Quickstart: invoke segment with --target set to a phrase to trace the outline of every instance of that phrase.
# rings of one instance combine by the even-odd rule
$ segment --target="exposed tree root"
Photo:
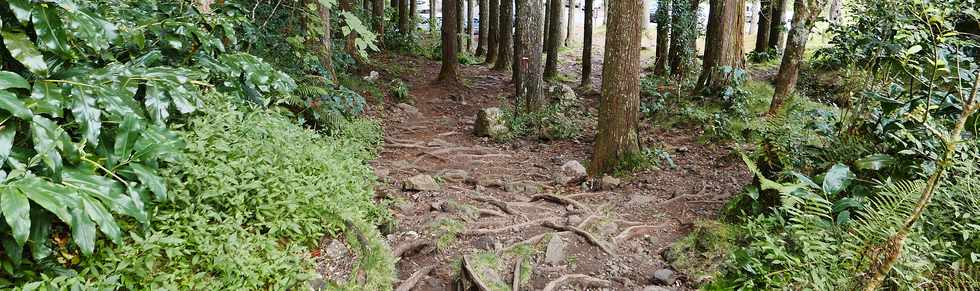
[[[620,219],[619,219],[612,220],[618,224],[629,227],[635,226],[639,226],[646,225],[646,223],[642,222],[631,221],[627,220]]]
[[[407,279],[400,284],[395,291],[409,291],[413,289],[417,285],[419,281],[434,269],[435,267],[434,265],[430,265],[418,270],[414,273]]]
[[[576,198],[595,196],[604,195],[608,193],[602,192],[582,192],[584,193],[579,193],[567,195],[565,197],[569,199],[578,199]]]
[[[492,291],[487,284],[480,279],[478,277],[471,268],[468,258],[465,254],[462,259],[461,266],[461,272],[462,277],[460,281],[464,280],[468,281],[472,283],[481,291]],[[463,290],[463,288],[459,288],[458,290]],[[461,286],[463,282],[459,282]],[[469,290],[468,288],[464,290]],[[464,287],[460,286],[458,287]]]
[[[544,200],[555,203],[563,205],[572,205],[577,208],[583,210],[587,211],[591,213],[591,210],[583,204],[577,201],[563,197],[558,196],[550,194],[539,194],[531,197],[532,202],[540,200]]]
[[[514,210],[505,202],[488,197],[477,196],[473,196],[472,199],[481,202],[490,204],[498,208],[504,212],[511,215],[518,215],[523,216],[523,213],[520,213]]]
[[[599,217],[593,214],[591,214],[588,216],[580,222],[577,226],[579,228],[584,228],[593,222],[592,221],[598,218]]]
[[[700,196],[707,188],[707,183],[703,182],[702,183],[702,188],[696,193],[692,195],[689,194],[691,193],[682,194],[662,202],[661,202],[656,205],[661,206],[666,205],[677,201],[681,199],[682,198],[690,196]]]
[[[408,253],[414,252],[430,246],[435,246],[431,241],[422,239],[418,239],[396,246],[393,251],[393,255],[395,258],[399,258]]]
[[[581,229],[577,227],[564,225],[557,225],[551,221],[547,221],[542,224],[542,226],[562,231],[570,231],[575,233],[583,237],[588,241],[601,249],[606,253],[613,256],[617,256],[614,250],[604,242],[598,239],[590,233]]]
[[[622,242],[627,241],[638,236],[643,235],[650,234],[655,231],[664,227],[668,225],[662,224],[660,225],[647,225],[635,226],[629,227],[622,232],[613,239],[614,243],[618,244]]]
[[[507,217],[508,215],[499,211],[494,210],[484,209],[477,208],[478,214],[481,216],[492,216],[503,217]]]
[[[545,219],[534,220],[522,223],[495,229],[486,229],[468,230],[463,233],[465,235],[477,235],[492,234],[510,231],[516,230],[527,227],[531,226],[542,225],[545,223],[552,222],[550,217]]]
[[[564,283],[567,281],[571,281],[585,284],[592,287],[601,287],[606,288],[611,287],[612,283],[609,281],[596,278],[587,275],[581,274],[573,274],[569,275],[564,275],[557,279],[550,282],[546,285],[542,291],[554,291]]]
[[[520,291],[520,281],[521,268],[523,264],[525,258],[523,256],[519,256],[515,265],[513,273],[512,290],[515,291]]]

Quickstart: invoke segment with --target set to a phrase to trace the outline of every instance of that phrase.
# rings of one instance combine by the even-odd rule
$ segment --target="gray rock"
[[[566,245],[559,235],[553,235],[547,246],[545,257],[545,262],[556,266],[562,264],[565,259],[565,249]]]
[[[607,236],[616,234],[618,230],[618,225],[614,222],[609,222],[600,225],[598,230],[600,234]]]
[[[403,189],[411,191],[439,191],[441,187],[432,177],[428,175],[420,174],[403,181]]]
[[[583,218],[581,216],[577,215],[570,215],[567,220],[568,225],[574,226],[578,226],[583,220]]]
[[[674,289],[664,287],[660,286],[656,286],[650,285],[652,286],[647,286],[640,290],[643,291],[674,291]]]
[[[334,239],[331,243],[326,246],[323,251],[323,255],[328,258],[335,260],[345,257],[349,255],[349,251],[346,245],[342,242],[340,240]]]
[[[621,184],[622,183],[620,179],[610,176],[605,176],[601,179],[600,184],[600,188],[603,190],[607,191],[612,190],[618,188]]]
[[[390,174],[390,170],[381,168],[377,168],[379,169],[375,169],[374,172],[379,181],[384,181]]]
[[[654,279],[656,283],[667,285],[671,285],[676,281],[675,275],[673,271],[668,269],[661,269],[654,272]]]
[[[505,135],[509,130],[506,124],[503,111],[499,108],[495,107],[491,107],[482,109],[478,112],[474,127],[474,132],[476,136],[485,137],[491,137],[496,138]]]
[[[306,286],[308,291],[314,291],[325,290],[327,284],[322,275],[315,273],[312,278],[310,278],[307,282]]]
[[[517,181],[519,182],[514,182],[504,185],[504,189],[506,192],[517,193],[536,194],[541,192],[545,189],[543,186],[535,182],[527,181]]]
[[[464,170],[455,169],[451,170],[447,170],[440,175],[446,180],[456,182],[461,182],[465,181],[469,177],[469,173]]]
[[[571,87],[565,84],[557,84],[549,88],[548,94],[551,99],[558,101],[559,104],[564,107],[576,105],[578,104],[578,96]]]
[[[487,237],[486,236],[478,238],[472,242],[472,245],[476,248],[484,250],[493,250],[495,245],[495,242],[493,238]]]
[[[573,160],[565,163],[561,166],[560,170],[556,173],[555,178],[555,182],[563,185],[575,181],[580,180],[587,176],[587,171],[585,167],[577,161]]]

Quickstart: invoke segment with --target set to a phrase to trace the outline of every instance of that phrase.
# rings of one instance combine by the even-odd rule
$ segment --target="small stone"
[[[553,235],[547,246],[545,257],[545,262],[556,266],[561,264],[565,259],[565,247],[566,245],[559,235]]]
[[[621,184],[622,183],[620,179],[610,176],[606,175],[608,176],[603,176],[603,177],[600,182],[600,188],[603,190],[607,191],[612,190],[618,188]]]
[[[587,176],[587,170],[580,162],[572,160],[565,163],[561,166],[560,170],[555,175],[555,182],[562,185],[567,184],[573,181],[581,180],[583,178]]]
[[[381,168],[374,170],[375,175],[379,181],[382,181],[386,179],[390,174],[390,170]]]
[[[650,285],[652,286],[647,286],[642,289],[641,291],[675,291],[672,289],[660,286],[656,286]]]
[[[380,74],[376,71],[371,71],[368,76],[363,77],[366,81],[373,82],[379,79],[380,78]]]
[[[615,234],[618,230],[618,226],[616,223],[612,222],[608,222],[608,223],[601,224],[599,227],[599,233],[603,235],[607,236]]]
[[[325,290],[326,288],[326,282],[323,277],[323,276],[317,273],[314,273],[313,278],[310,278],[307,282],[306,286],[308,287],[307,290],[314,291]]]
[[[419,110],[414,106],[404,103],[399,103],[394,106],[408,113],[415,114],[415,113],[419,113]]]
[[[453,170],[448,170],[442,173],[441,177],[442,176],[445,180],[455,182],[462,182],[468,179],[469,173],[464,170],[455,169]]]
[[[581,216],[577,215],[570,215],[568,218],[568,225],[574,226],[578,226],[583,220],[583,218]]]
[[[676,149],[676,151],[680,153],[685,153],[689,151],[689,148],[685,146],[683,146]]]
[[[472,243],[473,246],[479,249],[486,250],[493,250],[495,243],[495,242],[492,238],[484,236],[476,239]]]
[[[515,182],[504,185],[504,191],[514,193],[519,193],[534,194],[542,192],[544,190],[543,186],[537,183],[529,181],[518,181],[520,182]]]
[[[504,187],[505,183],[500,179],[490,177],[492,178],[482,178],[478,179],[476,183],[478,186],[489,187]]]
[[[654,278],[655,282],[660,284],[667,285],[672,285],[675,281],[674,272],[668,269],[661,269],[654,272]]]
[[[421,174],[412,177],[408,179],[403,182],[403,189],[411,191],[439,191],[441,187],[432,177],[428,175]]]
[[[653,196],[649,195],[643,195],[638,194],[634,195],[631,195],[628,204],[634,206],[638,206],[646,204],[653,202],[653,201],[657,199]]]
[[[496,138],[504,135],[510,130],[506,125],[503,111],[499,108],[495,107],[485,108],[480,110],[477,115],[474,127],[474,132],[476,136],[483,137],[492,137]]]
[[[328,258],[335,260],[345,257],[349,254],[349,250],[345,244],[339,240],[335,240],[337,239],[331,241],[323,251],[323,255]]]

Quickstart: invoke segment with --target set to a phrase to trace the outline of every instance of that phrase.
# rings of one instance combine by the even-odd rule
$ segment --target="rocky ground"
[[[740,161],[725,144],[699,144],[697,129],[654,129],[646,125],[642,133],[644,144],[661,148],[670,154],[674,164],[621,177],[585,178],[585,167],[592,150],[595,126],[588,126],[580,139],[550,141],[519,139],[504,143],[474,134],[478,112],[490,107],[509,108],[512,89],[508,74],[492,71],[483,66],[461,66],[465,86],[449,87],[431,82],[440,70],[437,62],[390,54],[379,61],[404,71],[381,73],[383,79],[400,78],[409,85],[414,105],[387,100],[382,109],[370,113],[383,123],[385,142],[380,157],[371,163],[379,177],[378,194],[392,203],[391,208],[398,225],[387,238],[399,260],[400,290],[447,290],[474,285],[493,290],[687,290],[692,279],[674,271],[661,255],[672,242],[685,235],[695,221],[712,217],[728,197],[738,192],[751,178]],[[578,92],[594,117],[596,93]],[[567,75],[574,74],[577,69],[570,65],[561,70]]]

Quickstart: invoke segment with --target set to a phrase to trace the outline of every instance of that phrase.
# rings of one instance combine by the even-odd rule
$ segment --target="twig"
[[[400,285],[399,285],[395,291],[409,291],[415,287],[418,283],[418,282],[435,268],[435,265],[430,265],[418,270],[414,273]]]
[[[550,194],[539,194],[531,197],[531,202],[539,200],[544,200],[556,203],[563,205],[572,205],[580,209],[585,210],[591,213],[589,208],[577,201],[570,199]]]
[[[542,219],[534,220],[522,223],[495,229],[486,229],[468,230],[463,233],[465,235],[478,235],[491,234],[509,231],[515,230],[526,227],[537,225],[544,225],[544,223],[551,223],[551,218]]]
[[[551,291],[555,290],[562,284],[566,281],[574,281],[586,284],[590,286],[597,287],[602,287],[606,288],[611,287],[612,283],[609,281],[596,278],[587,275],[581,274],[574,274],[570,275],[564,275],[557,279],[550,282],[546,285],[542,291]]]
[[[418,239],[396,246],[393,252],[393,256],[396,258],[402,257],[405,253],[416,250],[424,248],[428,246],[432,246],[434,244],[428,240]]]
[[[666,224],[659,225],[645,225],[628,227],[622,232],[613,239],[613,243],[617,244],[635,237],[642,234],[646,234],[666,226]]]
[[[606,253],[613,256],[617,256],[616,255],[615,251],[608,246],[606,244],[595,237],[592,234],[577,227],[564,225],[558,225],[550,221],[542,223],[542,226],[562,231],[571,231],[587,239],[591,243],[602,249]]]

